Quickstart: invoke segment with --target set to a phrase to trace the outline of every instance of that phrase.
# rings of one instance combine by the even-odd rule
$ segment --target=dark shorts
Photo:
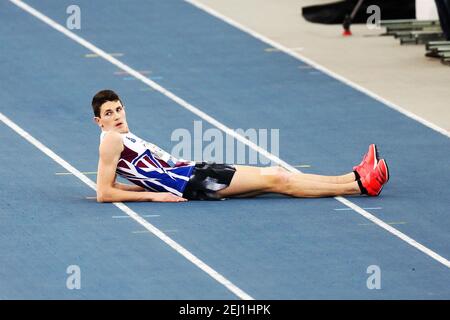
[[[215,193],[229,186],[236,170],[234,166],[230,165],[207,162],[200,162],[195,165],[193,173],[183,193],[183,197],[189,200],[220,200],[220,197]]]

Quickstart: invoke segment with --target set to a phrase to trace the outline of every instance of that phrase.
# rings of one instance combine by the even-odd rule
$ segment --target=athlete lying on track
[[[102,90],[93,97],[92,104],[96,122],[102,130],[99,151],[99,159],[97,181],[97,202],[145,201],[176,202],[191,200],[214,200],[232,197],[250,197],[266,193],[278,193],[294,197],[323,197],[364,194],[371,196],[378,196],[389,177],[388,168],[384,159],[379,160],[376,146],[372,144],[360,164],[354,167],[352,172],[339,176],[326,176],[291,172],[281,167],[261,167],[188,161],[176,158],[152,144],[143,140],[131,133],[128,127],[125,110],[119,96],[111,90]],[[135,184],[129,185],[116,182],[116,173]]]

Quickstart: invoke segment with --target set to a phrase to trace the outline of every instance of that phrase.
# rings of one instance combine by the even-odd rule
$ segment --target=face
[[[101,127],[102,131],[116,131],[120,133],[126,133],[129,131],[126,119],[126,115],[125,110],[120,101],[109,101],[102,104],[100,112],[100,117],[94,117],[95,122]]]

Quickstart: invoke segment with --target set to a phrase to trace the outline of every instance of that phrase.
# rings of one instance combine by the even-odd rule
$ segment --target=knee
[[[288,183],[289,185],[290,176],[291,178],[291,173],[285,169],[279,166],[273,166],[275,167],[270,167],[264,168],[263,173],[263,174],[267,176],[268,188],[271,192],[277,192],[281,189],[285,188]]]

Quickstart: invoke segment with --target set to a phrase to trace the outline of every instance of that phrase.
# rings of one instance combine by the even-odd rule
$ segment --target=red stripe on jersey
[[[171,166],[164,161],[158,158],[157,157],[159,164],[160,162],[161,166],[165,168],[169,167]]]
[[[136,164],[137,167],[144,168],[148,168],[148,167],[145,163],[140,160],[140,162],[139,160]]]
[[[124,150],[122,152],[120,157],[125,160],[131,163],[138,155],[139,154],[125,146],[124,144]]]
[[[131,168],[121,159],[118,164],[117,166],[120,168],[124,168],[129,169]]]
[[[144,159],[153,166],[157,168],[159,167],[157,165],[148,155],[144,155],[143,159]]]

